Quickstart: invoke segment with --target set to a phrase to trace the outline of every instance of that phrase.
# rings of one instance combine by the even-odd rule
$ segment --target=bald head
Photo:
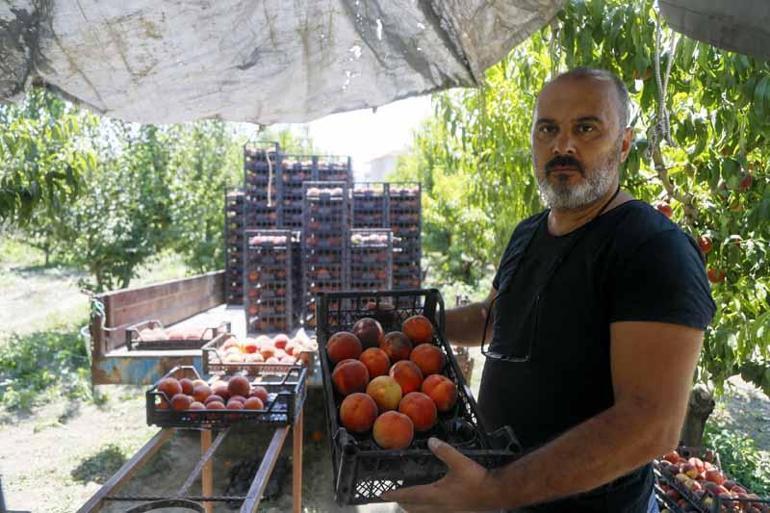
[[[602,69],[586,67],[579,67],[560,74],[546,84],[543,88],[543,90],[549,86],[558,82],[566,80],[582,80],[595,81],[601,84],[605,84],[612,93],[614,97],[614,103],[617,109],[617,117],[621,131],[628,126],[629,118],[629,94],[624,82],[612,72]]]

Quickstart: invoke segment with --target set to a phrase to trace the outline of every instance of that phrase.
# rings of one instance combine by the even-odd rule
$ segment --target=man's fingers
[[[469,463],[476,464],[474,462],[455,449],[450,445],[436,438],[432,437],[428,440],[428,448],[451,469],[460,468],[464,467]]]

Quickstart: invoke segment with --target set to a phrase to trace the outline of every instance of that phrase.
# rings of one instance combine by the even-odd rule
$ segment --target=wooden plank
[[[293,513],[302,513],[302,481],[303,449],[303,421],[304,411],[301,410],[293,426],[293,432],[292,481]]]
[[[279,457],[284,443],[288,433],[290,426],[286,426],[277,428],[269,445],[263,457],[259,468],[247,494],[246,498],[240,510],[240,513],[252,513],[256,512],[267,484],[270,476]]]
[[[147,462],[175,432],[175,428],[164,428],[157,433],[102,486],[97,493],[93,496],[79,509],[77,513],[95,513],[101,510],[103,498],[113,493],[135,473],[143,467]]]
[[[211,457],[229,432],[229,427],[219,433],[212,444],[211,439],[212,433],[210,429],[203,429],[201,432],[201,448],[202,456],[182,486],[177,493],[177,496],[182,497],[186,495],[196,478],[202,473],[202,495],[207,496],[213,492],[213,478]]]

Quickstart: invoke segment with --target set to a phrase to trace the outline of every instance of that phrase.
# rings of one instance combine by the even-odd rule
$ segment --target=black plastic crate
[[[392,232],[387,229],[355,229],[351,231],[350,254],[350,290],[388,290],[392,288],[393,254],[393,247]]]
[[[171,399],[164,393],[157,390],[158,383],[165,378],[172,377],[178,379],[185,378],[194,379],[202,379],[194,366],[176,366],[153,385],[146,393],[146,404],[147,424],[162,427],[201,428],[224,428],[237,423],[281,425],[293,425],[302,409],[306,395],[306,379],[307,371],[302,365],[297,365],[276,381],[253,380],[252,383],[264,387],[268,392],[268,402],[262,410],[209,410],[211,409],[178,411],[158,408],[158,404]],[[206,380],[210,383],[217,380],[216,376]]]
[[[239,305],[243,303],[242,288],[233,284],[240,284],[243,267],[243,232],[245,224],[245,194],[242,189],[232,188],[225,188],[225,205],[224,209],[225,219],[225,228],[224,232],[225,248],[225,300],[227,304]]]
[[[443,338],[445,321],[443,301],[437,289],[426,290],[388,291],[369,293],[344,292],[318,295],[319,305],[317,333],[325,399],[325,408],[332,455],[335,497],[338,504],[361,504],[377,502],[383,493],[405,486],[428,483],[441,478],[446,472],[446,466],[427,449],[427,438],[437,435],[450,443],[467,456],[488,468],[501,466],[511,461],[520,449],[511,429],[507,426],[490,434],[484,427],[478,414],[476,404],[467,386],[449,345]],[[399,329],[404,319],[417,314],[425,315],[433,322],[436,335],[433,342],[445,353],[447,364],[443,373],[457,384],[458,399],[453,411],[439,414],[438,425],[426,434],[416,434],[411,447],[403,450],[384,450],[377,447],[368,435],[353,435],[338,423],[338,406],[341,401],[331,384],[331,369],[325,350],[327,339],[337,331],[350,330],[353,324],[362,317],[377,317],[386,332]]]
[[[127,349],[130,351],[135,350],[194,350],[199,349],[204,345],[214,339],[219,335],[230,331],[230,323],[224,321],[215,326],[201,327],[190,327],[184,328],[187,332],[178,327],[165,328],[160,320],[146,320],[128,327],[125,332]],[[149,332],[145,330],[161,330]]]
[[[292,232],[288,230],[255,230],[245,230],[246,245],[245,271],[243,283],[245,306],[245,314],[248,333],[280,331],[287,331],[292,327],[293,313],[292,293],[293,289],[292,256]]]

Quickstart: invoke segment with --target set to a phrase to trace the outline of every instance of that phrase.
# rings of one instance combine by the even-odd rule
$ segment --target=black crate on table
[[[317,333],[325,399],[325,408],[332,456],[335,499],[338,504],[362,504],[376,502],[383,493],[405,486],[430,482],[440,479],[446,472],[446,466],[431,453],[427,446],[428,436],[436,436],[446,440],[467,456],[488,468],[497,467],[510,462],[518,451],[518,445],[511,429],[505,427],[490,434],[484,427],[478,414],[476,404],[464,380],[448,344],[443,337],[445,321],[443,300],[437,290],[411,290],[403,291],[321,293],[319,297],[319,308]],[[326,355],[326,344],[330,336],[338,331],[349,330],[358,319],[365,317],[375,317],[381,322],[386,332],[399,329],[406,318],[418,314],[425,315],[433,322],[436,335],[433,343],[443,351],[448,361],[443,373],[458,385],[458,400],[452,411],[440,414],[438,425],[426,434],[417,434],[410,447],[403,450],[383,450],[376,446],[369,434],[359,435],[349,432],[339,424],[338,407],[341,401],[332,384],[330,363]]]
[[[314,375],[317,347],[309,344],[299,351],[292,354],[296,361],[290,362],[272,362],[258,361],[251,357],[256,356],[256,353],[235,354],[235,359],[226,349],[228,341],[236,338],[232,333],[224,333],[205,344],[201,349],[202,353],[202,369],[204,374],[226,374],[230,375],[241,373],[251,376],[282,376],[293,370],[297,365],[301,365],[308,369],[307,377]]]
[[[194,366],[176,366],[146,392],[146,406],[147,424],[162,427],[197,428],[224,428],[237,423],[281,425],[293,425],[302,409],[306,395],[306,382],[307,369],[298,365],[275,381],[254,380],[253,384],[264,387],[268,392],[268,401],[262,410],[245,410],[211,409],[178,411],[168,408],[159,408],[160,403],[171,401],[166,394],[158,390],[158,385],[162,379],[170,377],[177,379],[186,378],[194,380],[202,378]],[[213,382],[218,378],[214,376],[208,382]]]
[[[193,326],[181,328],[175,327],[165,328],[160,320],[146,320],[129,326],[125,331],[126,341],[126,346],[129,351],[136,350],[192,350],[201,349],[204,345],[222,334],[230,332],[230,322],[223,321],[214,326]]]
[[[358,291],[367,290],[390,290],[392,286],[392,263],[393,249],[392,232],[387,229],[352,229],[350,243],[350,290]]]
[[[241,189],[232,188],[225,190],[225,228],[224,232],[225,248],[225,299],[227,304],[239,305],[243,303],[242,290],[243,256],[243,232],[245,224],[245,192]]]
[[[246,242],[245,273],[243,285],[244,289],[245,313],[248,333],[255,333],[276,331],[287,332],[293,327],[292,280],[292,232],[288,230],[275,230],[251,229],[245,231]]]

